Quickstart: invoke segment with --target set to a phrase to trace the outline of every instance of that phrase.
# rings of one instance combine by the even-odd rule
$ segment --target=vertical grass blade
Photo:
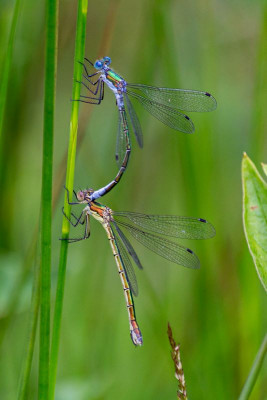
[[[28,343],[24,361],[23,360],[23,364],[19,384],[18,396],[17,399],[20,400],[27,400],[27,389],[29,381],[30,374],[32,362],[37,326],[39,312],[40,298],[40,248],[38,247],[35,252],[34,275],[30,313],[29,325],[28,332]],[[38,242],[40,245],[40,230],[39,228]]]
[[[0,83],[0,169],[2,165],[3,138],[3,124],[5,107],[6,101],[8,84],[11,64],[13,52],[15,34],[18,18],[20,12],[21,6],[21,0],[16,0],[11,25],[6,55],[4,59],[3,70]]]
[[[41,213],[41,283],[40,311],[40,339],[39,362],[39,377],[38,398],[41,400],[47,400],[49,392],[49,358],[50,336],[50,297],[51,275],[51,240],[52,204],[52,184],[53,162],[53,142],[54,120],[55,93],[56,73],[57,41],[58,17],[58,0],[46,0],[46,50],[45,73],[44,119],[43,134],[43,157],[42,180]]]
[[[68,242],[63,240],[61,244],[57,285],[55,306],[53,326],[51,352],[50,375],[50,399],[54,398],[56,379],[58,358],[61,322],[62,314],[64,291],[67,256]],[[76,36],[75,46],[74,69],[73,99],[78,99],[80,96],[80,85],[77,81],[81,81],[82,75],[82,66],[77,62],[84,59],[85,38],[88,0],[79,0],[78,5]],[[72,104],[70,124],[70,131],[66,180],[66,186],[69,190],[70,198],[72,197],[76,151],[77,138],[78,122],[79,102],[75,101]],[[67,219],[63,217],[62,230],[62,238],[68,238],[69,232],[69,223]],[[70,207],[67,200],[67,195],[65,194],[64,208],[67,215],[70,216]]]
[[[266,334],[259,350],[257,354],[249,374],[241,393],[239,397],[239,400],[245,400],[249,399],[250,395],[255,383],[260,370],[267,352],[267,334]]]

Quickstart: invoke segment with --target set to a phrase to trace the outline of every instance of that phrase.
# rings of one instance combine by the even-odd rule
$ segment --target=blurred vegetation
[[[56,400],[114,399],[123,397],[129,399],[175,399],[176,386],[166,330],[167,320],[171,322],[175,337],[181,344],[189,399],[235,399],[238,395],[267,328],[266,296],[255,271],[242,228],[242,202],[240,166],[243,151],[247,152],[256,165],[266,161],[267,95],[267,6],[265,1],[209,1],[139,0],[131,2],[102,1],[89,3],[86,48],[86,56],[93,60],[100,56],[110,55],[112,66],[130,82],[210,91],[218,101],[218,110],[209,114],[191,114],[196,127],[195,135],[189,136],[174,132],[137,107],[144,133],[144,149],[139,151],[135,142],[128,169],[119,186],[101,201],[113,209],[152,213],[185,215],[206,218],[216,226],[217,235],[213,240],[202,242],[191,242],[190,246],[201,257],[200,271],[191,271],[167,262],[134,243],[145,269],[141,272],[137,271],[140,293],[135,303],[137,316],[144,338],[144,347],[135,349],[129,338],[127,317],[121,285],[105,233],[96,221],[92,222],[90,240],[69,247]],[[29,251],[35,239],[40,207],[41,189],[44,66],[44,3],[22,0],[22,9],[19,15],[3,125],[3,150],[0,175],[1,203],[0,252],[0,366],[0,399],[16,399],[20,370],[26,345],[33,267]],[[54,299],[60,243],[61,211],[70,115],[76,16],[76,3],[65,1],[60,3],[58,65],[56,101],[54,157],[54,196],[59,198],[54,204],[52,263],[52,295]],[[106,90],[104,102],[99,107],[82,104],[79,125],[79,148],[75,176],[75,189],[92,187],[97,189],[110,181],[117,171],[114,157],[116,137],[117,117],[113,95]],[[2,1],[0,17],[0,69],[5,59],[14,2]],[[251,396],[252,400],[264,399],[267,391],[266,361]],[[35,351],[28,398],[35,399],[37,391],[38,355]]]

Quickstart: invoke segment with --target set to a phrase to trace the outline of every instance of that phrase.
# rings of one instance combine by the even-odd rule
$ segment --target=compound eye
[[[108,65],[110,65],[111,61],[111,58],[109,57],[104,57],[103,59],[105,64]]]
[[[77,197],[78,201],[83,201],[85,197],[84,193],[82,192],[84,191],[80,191],[77,193]]]
[[[94,65],[95,68],[97,69],[101,69],[103,65],[103,62],[99,60],[97,60]]]

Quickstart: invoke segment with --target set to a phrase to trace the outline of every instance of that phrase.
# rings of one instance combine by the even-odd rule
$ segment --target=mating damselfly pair
[[[131,338],[135,345],[143,345],[142,335],[136,320],[133,297],[138,295],[138,287],[135,273],[132,264],[132,260],[139,269],[144,269],[132,245],[121,229],[126,229],[133,237],[147,248],[168,260],[188,268],[199,269],[200,263],[195,253],[190,249],[163,237],[168,236],[183,239],[205,239],[212,238],[215,234],[215,230],[211,223],[201,218],[195,218],[166,215],[152,215],[130,212],[117,212],[95,201],[97,199],[108,193],[120,180],[127,167],[131,151],[131,145],[129,127],[134,133],[139,146],[143,148],[143,136],[140,122],[130,100],[129,96],[139,101],[147,111],[171,128],[186,133],[193,133],[194,129],[193,121],[181,111],[194,111],[198,112],[211,111],[216,108],[216,100],[207,92],[156,87],[138,84],[129,84],[119,75],[109,67],[111,60],[108,56],[93,63],[89,59],[84,59],[98,71],[90,74],[86,65],[82,63],[84,70],[83,76],[86,82],[80,82],[90,92],[90,96],[83,96],[79,99],[74,99],[85,103],[100,104],[104,97],[104,83],[110,88],[115,95],[119,116],[116,151],[116,158],[119,168],[117,175],[109,184],[95,191],[91,189],[81,190],[77,193],[74,191],[77,202],[69,202],[69,193],[67,188],[68,205],[75,205],[81,204],[86,205],[78,217],[73,213],[68,217],[63,210],[64,215],[74,227],[83,227],[83,235],[79,237],[64,239],[71,243],[90,238],[90,215],[101,223],[107,234],[117,266],[124,292],[128,314]]]

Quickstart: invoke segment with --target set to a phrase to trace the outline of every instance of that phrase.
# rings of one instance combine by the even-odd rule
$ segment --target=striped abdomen
[[[135,314],[134,304],[132,294],[129,286],[127,276],[123,264],[115,239],[111,226],[107,223],[104,223],[103,226],[107,233],[115,260],[117,265],[124,292],[129,320],[130,328],[130,335],[134,345],[143,345],[142,335],[137,323],[136,319]]]

